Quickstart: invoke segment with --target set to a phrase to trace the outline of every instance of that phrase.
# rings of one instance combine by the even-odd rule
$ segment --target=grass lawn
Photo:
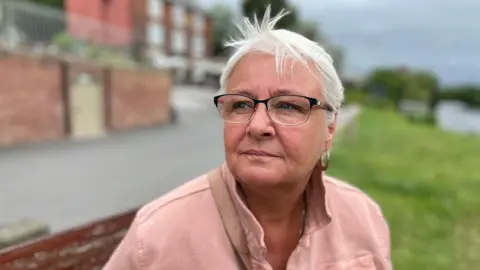
[[[392,111],[365,108],[360,119],[360,126],[356,141],[350,140],[345,136],[337,137],[332,155],[332,160],[329,174],[350,182],[363,190],[379,203],[389,223],[392,237],[392,257],[395,269],[406,270],[467,270],[480,269],[480,137],[454,134],[443,132],[432,126],[411,123]]]

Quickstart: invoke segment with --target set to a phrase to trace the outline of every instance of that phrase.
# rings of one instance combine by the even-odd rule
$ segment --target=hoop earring
[[[330,152],[331,151],[327,150],[324,152],[323,153],[321,157],[321,161],[322,169],[324,171],[328,169],[330,161]]]

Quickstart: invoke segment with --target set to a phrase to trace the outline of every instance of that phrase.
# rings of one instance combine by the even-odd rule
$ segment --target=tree
[[[335,68],[338,72],[340,76],[343,70],[344,58],[344,53],[341,47],[338,46],[331,43],[326,36],[320,29],[318,23],[314,21],[303,20],[298,22],[294,28],[294,31],[320,44],[324,48],[327,53],[329,53],[333,60]]]
[[[298,13],[295,7],[291,5],[285,0],[243,0],[242,5],[243,15],[251,19],[256,15],[258,19],[261,19],[266,10],[267,6],[270,5],[271,9],[271,15],[275,15],[279,13],[283,8],[291,13],[284,17],[277,23],[276,27],[279,29],[294,29],[297,24],[298,17]]]
[[[233,12],[229,6],[224,4],[216,4],[210,9],[209,14],[213,21],[214,35],[213,33],[214,38],[213,45],[214,55],[218,56],[227,54],[224,47],[224,42],[236,33],[236,29],[234,23],[234,19],[235,17]]]
[[[448,100],[460,101],[472,107],[480,108],[480,86],[471,84],[472,85],[460,85],[444,87],[442,90],[437,93],[439,101],[443,101]]]
[[[381,67],[383,68],[378,68],[369,75],[363,87],[367,91],[370,96],[384,98],[390,100],[394,105],[398,106],[402,100],[414,100],[424,102],[428,107],[431,113],[441,97],[439,90],[439,82],[437,77],[432,73],[426,70],[409,70],[405,68],[389,67]]]
[[[408,79],[407,75],[408,71],[402,69],[388,68],[376,68],[368,77],[365,82],[365,84],[362,88],[367,91],[369,95],[376,99],[384,99],[388,100],[397,107],[400,105],[400,101],[404,98],[405,90],[408,83]]]
[[[412,73],[412,81],[414,81],[421,100],[427,101],[429,106],[430,112],[432,112],[437,103],[439,98],[438,94],[439,88],[439,82],[437,77],[432,73],[428,71],[424,70],[420,70]]]

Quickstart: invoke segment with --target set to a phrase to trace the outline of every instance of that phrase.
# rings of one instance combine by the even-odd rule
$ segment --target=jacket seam
[[[138,222],[136,218],[133,222],[134,234],[134,239],[136,248],[135,257],[136,258],[134,258],[139,270],[143,270],[147,268],[143,265],[142,257],[143,249],[143,245],[140,238],[138,234],[139,234],[138,230],[139,230],[138,226]]]
[[[198,193],[200,193],[210,189],[210,187],[206,187],[199,190],[193,191],[187,194],[182,195],[171,199],[153,207],[153,209],[149,209],[146,213],[141,214],[139,217],[139,222],[138,227],[142,226],[148,219],[158,211],[172,203]]]
[[[360,194],[364,194],[362,191],[355,187],[350,185],[351,184],[345,183],[343,185],[341,184],[335,183],[335,181],[333,181],[327,178],[326,177],[324,181],[327,182],[332,185],[340,189],[353,192],[354,193]],[[341,180],[336,180],[339,181]]]

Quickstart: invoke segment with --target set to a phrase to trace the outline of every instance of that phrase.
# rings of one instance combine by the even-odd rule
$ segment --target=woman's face
[[[291,186],[295,182],[308,179],[313,168],[317,163],[322,153],[331,143],[333,129],[330,131],[326,124],[325,111],[317,107],[312,108],[310,116],[304,124],[296,126],[285,126],[272,121],[264,104],[258,104],[254,113],[248,122],[240,124],[224,123],[224,139],[227,164],[233,175],[240,181],[247,185],[261,186],[280,185]],[[324,101],[322,86],[318,79],[320,74],[313,75],[309,69],[298,62],[288,60],[285,64],[281,77],[277,71],[274,55],[251,53],[241,59],[228,79],[226,89],[228,94],[241,92],[257,99],[265,99],[278,95],[280,91],[311,97]],[[264,152],[270,154],[269,156],[255,154],[255,152]]]

